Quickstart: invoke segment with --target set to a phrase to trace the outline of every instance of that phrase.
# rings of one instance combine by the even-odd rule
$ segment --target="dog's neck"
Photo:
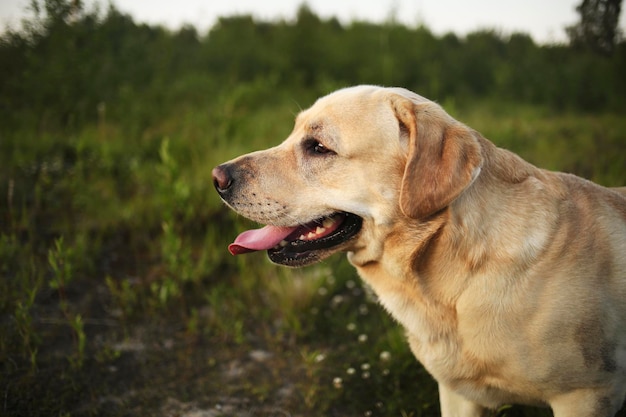
[[[527,265],[535,259],[544,246],[558,215],[558,208],[555,201],[559,201],[558,195],[564,198],[564,192],[551,185],[555,181],[546,181],[547,177],[556,175],[537,168],[510,152],[497,148],[490,142],[483,140],[482,146],[489,146],[493,149],[487,153],[490,157],[485,160],[481,174],[474,183],[449,206],[449,217],[445,229],[445,235],[440,241],[449,258],[455,258],[457,262],[461,262],[466,273],[470,274],[488,271],[494,268],[503,268],[509,269],[508,265]],[[499,272],[493,269],[494,274]]]
[[[376,251],[366,249],[349,254],[349,259],[364,280],[379,296],[381,304],[411,333],[434,340],[449,336],[454,330],[457,304],[465,289],[480,284],[481,280],[494,279],[507,280],[511,274],[510,265],[531,266],[542,250],[552,230],[549,225],[554,222],[555,211],[544,210],[547,204],[536,205],[537,199],[546,198],[545,193],[555,191],[545,189],[543,177],[550,174],[522,161],[513,154],[499,149],[485,140],[485,146],[493,147],[494,158],[485,160],[481,173],[471,186],[448,207],[423,222],[404,217],[388,229],[385,239],[374,237],[369,241],[376,246]],[[421,300],[421,305],[416,305],[414,300]],[[510,172],[513,166],[517,167],[515,173]],[[537,206],[544,208],[538,212]]]
[[[454,322],[449,319],[455,315],[450,313],[450,306],[443,303],[431,294],[414,271],[442,230],[447,214],[442,212],[426,222],[419,222],[406,218],[389,227],[383,240],[374,242],[375,248],[368,247],[348,254],[348,259],[356,268],[360,276],[373,290],[378,296],[383,307],[411,333],[420,334],[430,339],[439,339],[445,337],[454,329]],[[413,301],[420,300],[419,304]]]

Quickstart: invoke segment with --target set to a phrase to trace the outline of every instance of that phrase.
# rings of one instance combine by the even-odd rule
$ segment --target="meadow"
[[[438,416],[439,412],[436,384],[410,353],[401,328],[389,318],[343,256],[335,256],[317,266],[293,270],[272,265],[262,252],[233,258],[225,249],[240,231],[256,226],[226,208],[212,187],[211,168],[238,155],[278,144],[290,133],[295,115],[321,95],[349,84],[344,78],[328,76],[308,83],[305,78],[287,83],[274,70],[248,77],[227,73],[224,78],[194,70],[179,76],[152,80],[147,88],[133,90],[137,84],[104,84],[108,100],[89,99],[87,91],[60,84],[45,95],[37,80],[25,86],[2,81],[0,107],[5,110],[0,137],[0,415],[15,416],[346,416]],[[623,96],[617,95],[591,111],[574,103],[463,93],[434,95],[449,113],[497,143],[541,167],[574,173],[607,186],[626,186],[626,124]],[[508,405],[497,412],[500,417],[549,416],[549,411]],[[402,84],[403,79],[366,77],[364,81],[402,85],[428,96],[416,83]],[[89,21],[87,14],[84,20],[60,21],[65,30]],[[46,71],[25,65],[46,75],[63,66],[54,60]]]
[[[108,117],[69,136],[29,131],[16,132],[4,145],[2,190],[6,206],[0,245],[2,326],[3,400],[0,409],[8,415],[183,415],[194,410],[211,410],[209,415],[438,416],[436,385],[410,355],[400,328],[386,314],[341,255],[319,265],[295,271],[271,265],[262,253],[233,258],[225,249],[240,230],[254,226],[225,208],[213,190],[210,168],[239,154],[277,144],[289,134],[295,113],[312,103],[311,93],[300,96],[255,82],[224,91],[209,104],[180,108],[132,137]],[[574,172],[609,186],[626,184],[626,120],[618,114],[563,114],[531,106],[485,102],[461,105],[443,102],[452,115],[477,129],[500,146],[514,150],[541,167]],[[519,408],[502,409],[500,416],[535,415],[538,410]]]

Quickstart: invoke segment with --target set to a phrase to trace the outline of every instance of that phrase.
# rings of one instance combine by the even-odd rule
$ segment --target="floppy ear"
[[[453,119],[436,104],[431,102],[415,102],[399,97],[393,104],[395,112],[400,124],[401,132],[408,136],[408,154],[400,191],[400,208],[406,216],[416,219],[423,219],[446,207],[468,187],[478,175],[483,162],[480,145],[473,132],[467,127]]]

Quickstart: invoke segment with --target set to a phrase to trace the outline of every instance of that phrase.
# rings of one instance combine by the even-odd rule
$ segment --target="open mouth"
[[[318,261],[341,249],[346,243],[358,234],[362,225],[362,219],[356,215],[342,212],[314,220],[304,225],[288,227],[267,226],[261,229],[247,231],[238,236],[234,243],[229,246],[229,251],[234,255],[260,250],[267,250],[271,261],[280,264],[290,266],[304,266]]]

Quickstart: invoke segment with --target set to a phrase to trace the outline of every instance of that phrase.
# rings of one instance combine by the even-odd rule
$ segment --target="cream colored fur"
[[[263,223],[291,226],[342,210],[362,217],[364,226],[357,238],[336,249],[345,251],[364,281],[376,291],[382,305],[405,329],[413,353],[439,383],[442,416],[475,417],[503,404],[518,403],[551,406],[556,417],[614,416],[623,403],[626,391],[626,191],[605,188],[575,176],[538,169],[510,152],[499,148],[476,132],[450,117],[439,105],[406,90],[361,86],[341,90],[322,98],[298,116],[292,134],[279,146],[238,158],[229,164],[246,174],[246,181],[228,203],[243,215]],[[303,151],[303,141],[313,138],[334,152],[331,156],[312,156]],[[268,201],[274,209],[260,212],[258,203]]]

